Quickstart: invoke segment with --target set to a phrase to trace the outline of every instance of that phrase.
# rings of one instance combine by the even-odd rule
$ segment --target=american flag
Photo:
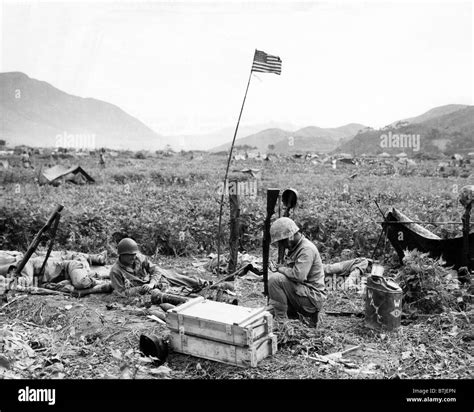
[[[281,73],[281,63],[282,65],[281,59],[277,56],[270,55],[262,51],[256,50],[255,51],[254,59],[252,67],[252,72],[256,72],[273,73],[280,75]]]

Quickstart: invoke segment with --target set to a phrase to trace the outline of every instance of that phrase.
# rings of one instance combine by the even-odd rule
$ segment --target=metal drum
[[[381,276],[376,276],[372,275],[367,278],[365,302],[365,322],[368,327],[378,330],[395,330],[400,326],[402,310],[402,290],[395,282],[388,280]]]

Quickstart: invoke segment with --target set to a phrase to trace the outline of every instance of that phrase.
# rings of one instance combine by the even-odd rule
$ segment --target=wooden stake
[[[232,154],[239,125],[247,95],[249,87],[252,74],[252,70],[251,69],[249,76],[248,82],[245,93],[240,112],[234,134],[233,139],[229,153],[226,170],[224,178],[224,184],[220,204],[219,218],[218,227],[218,237],[217,242],[218,242],[217,265],[217,273],[219,273],[220,267],[220,244],[221,230],[222,212],[225,194],[227,186],[227,180],[228,172],[230,164],[232,158]]]
[[[232,273],[236,271],[238,263],[238,253],[240,225],[239,219],[240,215],[240,208],[238,192],[238,182],[234,180],[229,183],[229,190],[230,212],[230,256],[228,266],[228,273]]]

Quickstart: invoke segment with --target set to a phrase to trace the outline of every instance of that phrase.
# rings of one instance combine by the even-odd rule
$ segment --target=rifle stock
[[[267,196],[266,217],[264,222],[263,241],[263,268],[262,268],[264,287],[264,295],[268,297],[268,269],[269,265],[270,245],[271,240],[270,237],[270,228],[272,215],[275,213],[275,206],[277,201],[279,197],[279,189],[267,189]]]

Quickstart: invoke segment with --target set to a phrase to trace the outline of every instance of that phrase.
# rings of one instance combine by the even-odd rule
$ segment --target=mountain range
[[[120,149],[131,149],[135,150],[161,147],[164,143],[164,138],[152,130],[136,118],[131,116],[115,105],[92,98],[83,98],[65,93],[46,82],[39,81],[19,72],[0,73],[0,139],[5,140],[12,145],[21,145],[50,147],[63,146],[71,146],[106,147]]]
[[[113,104],[92,98],[84,98],[65,93],[46,82],[33,79],[20,72],[0,73],[0,140],[5,140],[9,146],[22,145],[41,147],[70,147],[79,146],[137,150],[157,150],[169,145],[176,150],[209,150],[213,152],[229,150],[234,132],[233,127],[206,134],[166,136],[157,133],[142,122]],[[240,126],[237,139],[235,145],[255,148],[262,152],[328,152],[341,151],[353,154],[410,151],[451,151],[474,150],[473,136],[474,132],[474,106],[450,104],[434,108],[418,116],[396,121],[378,130],[356,123],[333,128],[324,128],[313,126],[298,128],[291,124],[279,122]],[[405,147],[393,144],[399,136],[418,138],[419,146]]]
[[[337,148],[338,144],[354,136],[360,130],[367,127],[361,124],[352,123],[336,128],[322,128],[314,126],[309,126],[293,131],[284,130],[276,128],[267,129],[259,132],[236,140],[235,146],[248,146],[253,147],[262,152],[272,151],[273,152],[297,152],[306,151],[329,152]],[[210,150],[216,152],[230,149],[230,142],[216,147]]]
[[[450,104],[434,108],[418,116],[396,121],[378,130],[360,124],[354,123],[337,128],[327,129],[311,126],[291,132],[286,130],[273,128],[236,140],[236,145],[246,145],[264,152],[270,151],[282,153],[301,152],[342,152],[357,155],[364,154],[376,154],[384,152],[394,154],[404,152],[413,154],[419,151],[426,152],[438,152],[443,151],[448,153],[474,151],[474,106],[455,104]],[[228,150],[230,143],[216,147],[212,151]]]
[[[474,151],[474,106],[462,105],[447,105],[434,108],[419,116],[409,119],[398,121],[378,130],[369,128],[361,131],[352,138],[339,146],[337,150],[356,154],[368,153],[375,154],[385,152],[392,154],[403,152],[415,154],[417,152],[443,152],[450,154],[457,152],[469,152]],[[413,144],[416,140],[417,145]]]
[[[235,126],[233,126],[207,133],[195,134],[186,134],[170,136],[167,136],[170,145],[176,149],[182,146],[189,150],[209,150],[227,140],[232,141],[235,130]],[[290,130],[296,127],[291,124],[283,122],[274,122],[246,125],[241,124],[239,127],[237,136],[246,136],[254,134],[267,129],[279,129]]]

